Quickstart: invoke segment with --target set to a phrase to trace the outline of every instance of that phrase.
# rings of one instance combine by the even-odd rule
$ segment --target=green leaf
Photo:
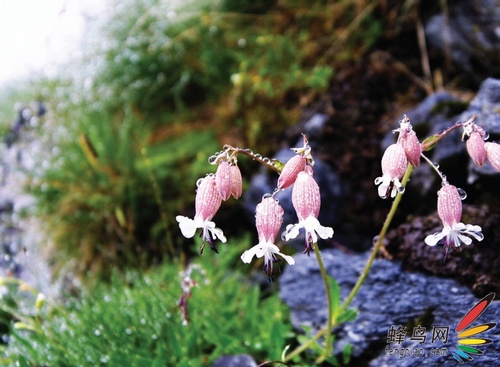
[[[281,172],[283,169],[285,165],[285,163],[277,159],[272,159],[272,164]]]
[[[331,287],[332,307],[333,318],[335,319],[337,315],[340,305],[341,301],[340,296],[340,287],[339,285],[333,277],[329,277],[330,287]]]
[[[357,311],[353,309],[346,309],[340,316],[339,314],[338,320],[337,318],[338,323],[353,321],[357,318]]]
[[[348,365],[350,362],[352,355],[352,345],[350,344],[346,344],[342,351],[342,363],[346,365]]]
[[[439,141],[441,137],[439,134],[434,134],[434,135],[427,137],[421,144],[423,151],[427,151],[433,149],[435,146]]]

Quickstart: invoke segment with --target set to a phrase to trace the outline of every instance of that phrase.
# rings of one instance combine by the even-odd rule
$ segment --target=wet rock
[[[463,205],[462,219],[465,223],[479,225],[484,235],[484,240],[480,242],[474,241],[471,245],[458,248],[446,255],[441,245],[431,247],[425,244],[424,240],[426,236],[442,229],[442,223],[435,212],[427,216],[416,216],[407,222],[389,231],[386,237],[387,241],[387,249],[392,256],[401,261],[402,268],[407,271],[419,271],[438,276],[452,278],[469,288],[478,298],[489,292],[495,292],[500,295],[500,230],[498,224],[500,220],[500,214],[493,212],[485,205],[478,207]]]
[[[475,1],[461,0],[450,5],[448,20],[442,12],[430,18],[425,27],[425,33],[430,52],[434,48],[439,50],[440,55],[449,54],[456,65],[469,73],[470,77],[480,81],[486,77],[494,75],[500,76],[500,33],[497,28],[500,23],[500,8],[497,0],[485,0]]]
[[[243,354],[241,355],[227,356],[223,356],[216,360],[212,366],[213,367],[257,367],[257,364],[252,357],[248,355]]]
[[[456,344],[455,327],[465,314],[478,300],[468,288],[451,279],[446,279],[420,273],[407,272],[402,269],[400,263],[382,259],[376,259],[369,274],[351,306],[358,311],[357,320],[340,325],[335,330],[335,352],[339,354],[345,345],[351,344],[353,352],[353,365],[368,366],[393,365],[401,361],[395,357],[386,355],[386,347],[398,347],[398,344],[388,343],[388,332],[391,327],[397,328],[401,325],[411,332],[414,326],[420,325],[426,328],[427,341],[422,345],[427,351],[434,347],[447,347],[449,351],[445,357],[428,357],[424,362],[435,364],[452,359],[451,350]],[[315,258],[302,255],[296,255],[296,265],[287,267],[280,279],[280,297],[290,306],[293,325],[299,330],[303,326],[311,327],[312,332],[319,330],[327,321],[326,302],[320,273]],[[341,298],[345,299],[354,285],[366,262],[368,254],[349,255],[339,250],[322,250],[323,258],[328,274],[337,280],[341,289]],[[480,318],[479,323],[497,321],[500,315],[500,303],[494,301]],[[449,339],[445,344],[435,340],[435,345],[431,344],[433,326],[442,326],[449,327]],[[496,346],[480,348],[491,354],[484,361],[500,357],[500,352]],[[406,359],[421,366],[423,358],[413,357]],[[407,342],[411,342],[410,338],[406,337]]]

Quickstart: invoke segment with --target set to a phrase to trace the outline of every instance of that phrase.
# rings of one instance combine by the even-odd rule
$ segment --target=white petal
[[[303,225],[307,232],[312,234],[313,239],[313,243],[317,242],[317,238],[314,232],[316,233],[323,239],[331,238],[332,237],[334,232],[332,228],[330,227],[325,227],[321,225],[317,218],[310,216],[304,221],[303,220]]]
[[[290,265],[294,265],[295,263],[295,262],[294,258],[288,255],[282,254],[283,253],[279,253],[277,254],[284,258],[286,262]]]
[[[332,238],[334,233],[334,231],[331,227],[327,227],[321,226],[320,227],[315,230],[322,239]]]
[[[254,256],[256,256],[258,250],[262,250],[260,248],[260,244],[259,244],[245,251],[241,256],[241,260],[245,263],[251,263],[252,260]],[[257,257],[261,257],[262,255],[261,256],[257,256]]]
[[[447,235],[448,231],[444,231],[446,230],[444,229],[440,232],[436,233],[432,235],[428,235],[425,239],[425,243],[430,246],[434,246],[443,238]]]
[[[387,197],[387,192],[391,183],[391,180],[389,176],[384,176],[376,179],[375,182],[377,184],[381,184],[378,188],[378,194],[382,199],[386,199]],[[391,195],[392,197],[392,192]]]
[[[217,238],[223,243],[225,243],[227,240],[223,233],[223,231],[219,228],[209,228],[209,230],[213,236]]]
[[[463,243],[466,245],[470,245],[472,243],[472,239],[464,235],[457,232],[456,231],[455,241],[455,246],[458,247]]]
[[[187,238],[191,238],[195,235],[196,229],[201,228],[197,225],[196,221],[187,217],[181,216],[176,216],[176,220],[179,222],[179,226],[183,236]]]
[[[292,225],[288,225],[284,233],[285,241],[296,238],[297,237],[299,233],[299,229],[302,228],[301,222],[297,224]]]
[[[321,227],[321,225],[317,218],[313,217],[315,216],[310,216],[305,219],[305,220],[301,222],[306,231],[310,232],[314,231],[319,227]]]
[[[212,221],[206,221],[201,225],[205,228],[211,233],[212,237],[218,238],[221,242],[225,243],[227,240],[223,233],[223,231],[219,228],[215,227],[215,223]]]

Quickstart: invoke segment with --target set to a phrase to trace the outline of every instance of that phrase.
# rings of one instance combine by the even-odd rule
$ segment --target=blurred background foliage
[[[373,15],[378,2],[347,1],[198,1],[180,5],[158,0],[112,1],[111,12],[91,25],[83,59],[57,78],[40,82],[50,113],[42,129],[44,143],[52,148],[44,158],[46,169],[34,172],[29,188],[37,200],[37,212],[47,227],[54,269],[85,276],[98,274],[106,276],[112,267],[142,266],[178,254],[181,243],[174,218],[177,213],[193,214],[194,182],[211,169],[205,160],[225,143],[247,147],[257,147],[263,155],[272,153],[287,127],[295,125],[304,108],[326,89],[337,68],[361,55],[379,38],[382,23]],[[253,170],[243,163],[243,170]]]

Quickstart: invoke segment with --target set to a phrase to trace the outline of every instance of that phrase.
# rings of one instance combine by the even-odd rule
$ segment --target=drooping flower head
[[[444,225],[442,231],[426,237],[425,241],[428,246],[435,246],[440,240],[445,239],[444,245],[446,253],[451,248],[460,247],[462,243],[469,246],[472,242],[471,237],[481,242],[484,237],[480,226],[461,223],[462,205],[461,193],[456,187],[445,182],[442,187],[438,192],[438,199],[437,203],[438,215]]]
[[[220,239],[223,243],[227,241],[221,229],[215,227],[215,223],[211,221],[220,207],[222,199],[217,190],[216,180],[214,175],[209,175],[204,178],[198,180],[197,185],[198,186],[195,201],[195,214],[194,219],[182,216],[176,216],[176,220],[179,222],[179,226],[184,237],[189,238],[193,237],[197,229],[202,228],[201,232],[202,244],[200,248],[200,253],[203,253],[206,240],[210,245],[211,249],[218,253],[214,243],[216,238]]]
[[[244,252],[241,257],[242,261],[249,264],[255,255],[258,258],[264,257],[264,262],[265,272],[271,280],[273,276],[273,264],[280,262],[276,255],[280,256],[287,261],[288,264],[293,265],[295,262],[292,257],[281,253],[278,247],[274,244],[277,234],[282,226],[284,210],[274,198],[270,196],[265,196],[256,208],[256,225],[259,241],[257,245]]]
[[[234,165],[232,163],[230,167],[231,173],[231,193],[234,198],[237,199],[242,195],[242,177],[241,172],[235,161]]]
[[[305,170],[307,166],[314,167],[314,160],[311,154],[311,148],[308,143],[307,137],[303,133],[303,147],[299,148],[290,148],[297,154],[293,157],[286,163],[281,172],[280,176],[278,180],[277,187],[280,191],[288,187],[294,183],[299,173]]]
[[[320,210],[321,200],[319,187],[313,177],[312,168],[307,166],[306,170],[299,173],[292,190],[292,203],[296,211],[299,222],[296,224],[289,224],[282,236],[287,241],[297,237],[301,228],[304,228],[306,245],[304,252],[309,255],[310,251],[318,240],[318,236],[324,239],[333,237],[333,229],[329,227],[325,227],[321,225],[317,218]]]
[[[485,147],[487,158],[492,167],[498,172],[500,172],[500,145],[496,143],[490,142],[486,142]]]
[[[232,190],[232,178],[233,174],[229,162],[223,161],[219,163],[215,176],[216,187],[218,192],[222,199],[222,200],[226,201],[231,196]]]
[[[405,151],[402,145],[398,143],[396,143],[389,146],[384,153],[381,164],[383,176],[375,178],[375,184],[380,185],[378,188],[378,194],[382,199],[386,199],[389,195],[393,198],[395,197],[397,192],[403,193],[405,189],[400,181],[402,178],[407,168],[408,162]]]
[[[399,132],[398,142],[402,145],[406,155],[408,162],[415,167],[418,167],[420,164],[420,157],[422,152],[422,148],[420,143],[412,126],[408,117],[405,114],[404,117],[400,122],[400,127],[392,132]]]
[[[474,164],[478,166],[482,166],[485,164],[487,157],[485,146],[485,141],[488,137],[488,136],[485,130],[473,122],[476,118],[477,114],[472,116],[469,120],[463,123],[463,130],[462,140],[466,140],[466,145],[467,151],[472,160]]]
[[[288,187],[294,183],[299,173],[305,169],[306,163],[306,158],[299,154],[291,158],[285,165],[278,179],[277,186],[280,190],[284,189]]]

